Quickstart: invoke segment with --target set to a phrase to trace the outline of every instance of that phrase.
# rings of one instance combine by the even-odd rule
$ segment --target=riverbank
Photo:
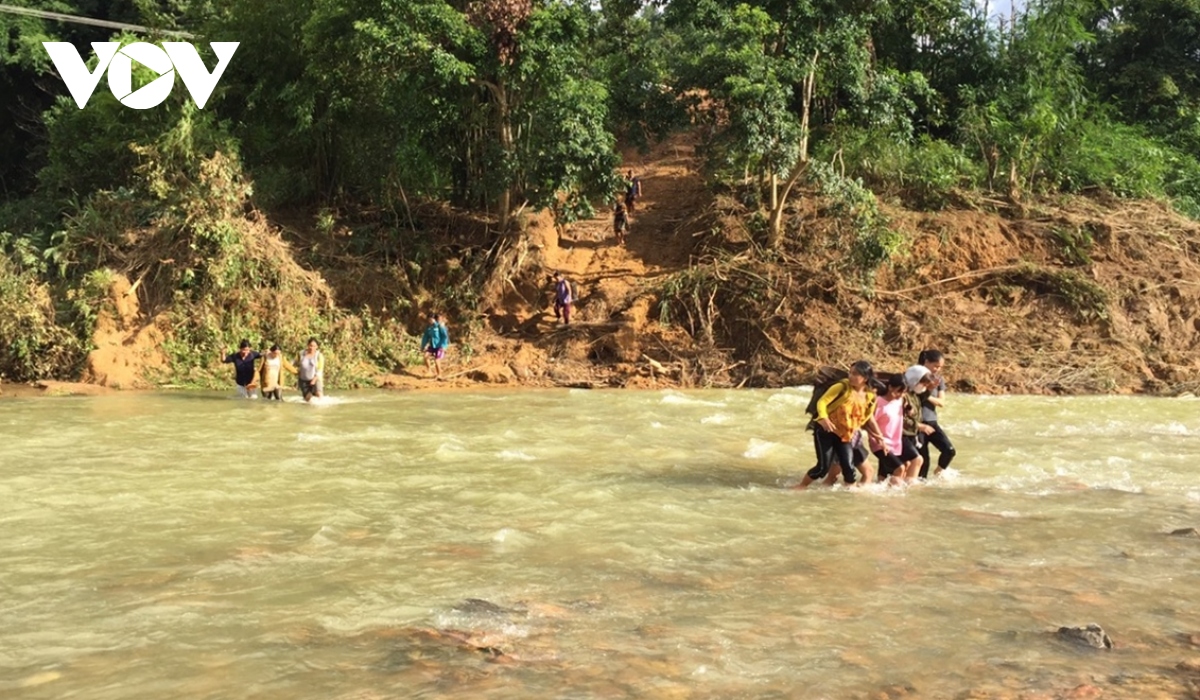
[[[715,194],[700,175],[694,138],[681,133],[646,154],[628,151],[623,159],[642,176],[644,191],[624,246],[615,244],[608,212],[560,227],[548,212],[525,214],[516,230],[500,236],[485,217],[434,206],[417,210],[433,243],[422,266],[388,251],[364,253],[350,226],[379,226],[355,221],[318,230],[303,212],[277,222],[236,208],[224,214],[241,242],[227,250],[229,268],[260,271],[235,286],[216,286],[206,295],[181,296],[154,234],[133,235],[99,278],[108,281],[94,305],[90,354],[71,363],[80,374],[54,377],[114,389],[146,389],[166,385],[216,389],[229,381],[217,357],[240,336],[292,346],[315,334],[330,362],[329,387],[375,387],[421,391],[484,387],[667,388],[783,387],[807,384],[824,365],[846,366],[864,357],[888,372],[904,369],[928,346],[945,352],[950,389],[964,394],[1200,394],[1200,226],[1161,202],[1121,200],[1104,196],[1002,201],[967,192],[941,211],[913,211],[899,201],[880,201],[879,258],[869,266],[861,260],[862,234],[826,194],[801,188],[788,212],[789,232],[777,248],[765,248],[758,212],[728,192]],[[427,381],[416,342],[431,310],[444,313],[453,339],[442,382]],[[571,323],[555,319],[550,275],[561,271],[575,289]],[[57,387],[23,394],[88,391]],[[37,298],[49,300],[48,283]]]

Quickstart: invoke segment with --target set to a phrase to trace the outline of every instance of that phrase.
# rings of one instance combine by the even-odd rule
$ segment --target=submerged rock
[[[1114,647],[1113,641],[1098,624],[1093,623],[1083,627],[1060,627],[1057,633],[1059,638],[1078,644],[1099,649],[1110,649]]]
[[[1200,531],[1193,527],[1181,528],[1173,530],[1169,534],[1170,536],[1183,537],[1200,537]]]

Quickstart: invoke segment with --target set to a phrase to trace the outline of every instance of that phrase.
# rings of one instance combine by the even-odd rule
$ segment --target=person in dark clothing
[[[937,410],[944,406],[945,382],[941,375],[945,360],[944,354],[935,349],[926,349],[919,354],[917,365],[926,367],[936,379],[936,384],[921,399],[921,411],[920,422],[931,427],[934,431],[928,435],[921,449],[923,461],[920,472],[920,478],[927,478],[931,461],[930,444],[940,452],[935,475],[948,468],[956,455],[956,451],[949,438],[939,424]]]
[[[636,203],[642,194],[642,189],[640,177],[636,176],[632,170],[628,170],[627,185],[624,201],[629,213],[632,214],[635,210]]]
[[[241,339],[238,352],[234,353],[224,352],[222,362],[235,364],[235,381],[238,387],[239,396],[243,398],[257,398],[255,391],[255,362],[262,356],[258,352],[253,350],[248,339]]]
[[[621,203],[617,203],[614,208],[613,223],[614,234],[618,244],[623,245],[625,241],[625,237],[629,227],[629,219],[625,207]]]

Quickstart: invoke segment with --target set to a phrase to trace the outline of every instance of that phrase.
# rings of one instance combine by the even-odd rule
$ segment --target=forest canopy
[[[1200,0],[1031,0],[1006,17],[973,0],[311,0],[8,0],[14,6],[138,26],[119,30],[0,10],[0,248],[8,259],[0,274],[15,300],[38,295],[47,311],[21,332],[38,336],[27,356],[53,342],[51,311],[87,327],[86,299],[98,294],[95,276],[139,228],[192,257],[126,258],[129,265],[175,266],[152,278],[170,281],[178,298],[206,304],[264,271],[234,232],[250,214],[316,217],[318,229],[333,230],[333,212],[369,212],[374,222],[354,239],[358,252],[388,259],[398,250],[418,251],[399,281],[414,288],[428,269],[429,230],[421,224],[422,206],[468,213],[497,235],[510,235],[518,213],[547,208],[563,224],[610,204],[620,185],[619,149],[648,146],[678,130],[695,134],[711,187],[732,189],[758,215],[767,247],[779,247],[790,234],[788,218],[796,191],[821,192],[848,203],[865,235],[851,257],[868,272],[887,260],[893,244],[873,206],[881,196],[915,209],[939,209],[981,194],[1018,203],[1048,194],[1085,193],[1165,200],[1195,219],[1200,211]],[[163,42],[171,32],[188,32],[210,69],[216,62],[208,41],[240,42],[206,107],[199,109],[179,84],[158,107],[138,111],[120,104],[102,79],[84,110],[73,100],[41,42],[70,41],[95,69],[91,42]],[[194,333],[196,343],[244,322],[229,313]],[[133,83],[144,85],[158,75],[138,67]]]
[[[1117,195],[1170,197],[1187,213],[1200,214],[1200,0],[1034,0],[1013,17],[991,16],[976,2],[788,0],[747,3],[722,0],[568,2],[563,0],[22,0],[21,6],[195,34],[202,51],[206,41],[238,41],[241,45],[206,111],[188,116],[186,91],[178,88],[167,103],[145,112],[123,108],[101,84],[87,110],[74,106],[40,42],[71,41],[87,56],[90,42],[113,40],[112,29],[0,13],[0,84],[8,97],[0,110],[0,189],[5,203],[3,227],[22,234],[55,228],[53,219],[96,192],[128,186],[138,160],[130,144],[150,144],[185,118],[192,119],[205,149],[229,148],[238,154],[255,187],[256,205],[267,208],[341,200],[386,205],[399,197],[438,200],[503,216],[522,207],[552,207],[565,217],[583,213],[613,190],[616,143],[645,144],[691,122],[702,127],[711,175],[720,182],[758,176],[765,207],[780,210],[788,181],[813,176],[809,162],[833,160],[872,189],[897,192],[923,206],[938,206],[954,188],[988,189],[1011,194],[1105,190]]]

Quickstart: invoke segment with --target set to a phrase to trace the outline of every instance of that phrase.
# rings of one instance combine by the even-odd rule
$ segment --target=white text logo
[[[115,97],[125,106],[136,109],[148,109],[161,104],[171,92],[177,72],[199,109],[204,107],[240,42],[211,42],[210,46],[219,60],[210,74],[193,45],[183,42],[163,42],[161,47],[143,42],[132,43],[123,47],[117,42],[91,42],[98,60],[94,71],[89,72],[84,61],[72,44],[65,42],[42,42],[80,110],[85,107],[103,74],[107,71],[109,87]],[[158,78],[134,91],[131,85],[134,61],[159,74]]]

